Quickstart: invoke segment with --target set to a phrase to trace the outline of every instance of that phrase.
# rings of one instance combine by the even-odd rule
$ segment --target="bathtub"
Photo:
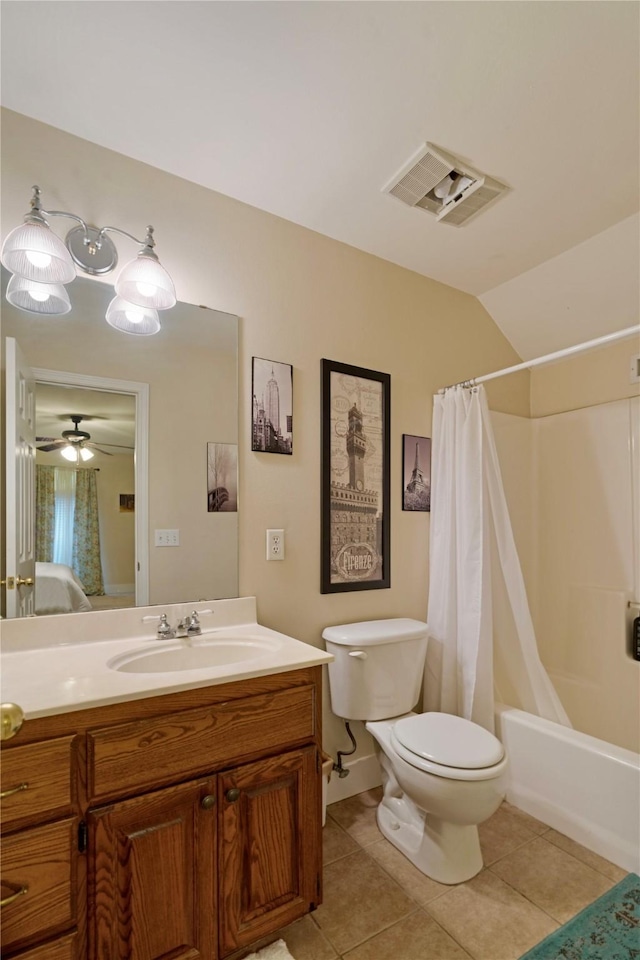
[[[626,870],[640,873],[640,761],[639,755],[596,738],[508,706],[498,704],[496,708],[496,733],[504,744],[510,760],[506,800]]]

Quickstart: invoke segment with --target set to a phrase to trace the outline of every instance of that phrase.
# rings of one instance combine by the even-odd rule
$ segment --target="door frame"
[[[136,401],[135,426],[134,475],[135,479],[135,606],[145,606],[149,604],[149,389],[148,383],[125,380],[33,367],[32,371],[36,384],[41,383],[78,387],[134,396]]]

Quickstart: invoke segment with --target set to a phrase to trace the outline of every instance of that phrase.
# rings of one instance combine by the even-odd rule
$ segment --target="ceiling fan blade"
[[[49,452],[60,449],[61,446],[66,446],[66,441],[55,441],[51,443],[44,446],[37,447],[38,450],[45,452]]]
[[[93,443],[89,444],[85,444],[85,446],[88,445],[92,447],[97,451],[101,453],[106,455],[113,456],[114,454],[100,448],[97,444]]]
[[[122,445],[109,443],[107,442],[101,441],[102,446],[107,446],[119,449],[131,450],[135,450],[135,447],[133,446]],[[91,446],[96,446],[96,443],[92,441],[87,441],[84,445]]]
[[[48,443],[55,442],[60,442],[60,438],[46,437],[38,437],[37,435],[35,439],[37,443],[38,442]]]

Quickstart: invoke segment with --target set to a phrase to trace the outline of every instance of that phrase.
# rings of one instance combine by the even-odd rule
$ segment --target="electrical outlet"
[[[268,529],[266,532],[266,560],[284,560],[285,550],[284,529]]]
[[[179,546],[179,530],[175,529],[163,530],[156,529],[154,542],[156,547],[175,547]]]

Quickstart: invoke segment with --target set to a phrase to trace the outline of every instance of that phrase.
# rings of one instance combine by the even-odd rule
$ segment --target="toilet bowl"
[[[355,623],[326,628],[322,634],[334,659],[328,668],[332,712],[347,720],[362,720],[373,737],[382,775],[383,797],[377,811],[378,824],[384,836],[426,875],[446,885],[464,882],[479,872],[483,865],[477,827],[497,810],[505,795],[507,760],[503,746],[493,734],[471,721],[449,714],[428,711],[421,714],[410,712],[418,699],[427,646],[427,625],[419,620],[399,619]]]
[[[474,723],[448,714],[426,713],[366,723],[366,728],[373,736],[382,773],[383,797],[377,812],[378,824],[383,835],[424,873],[442,884],[455,884],[470,879],[483,868],[477,825],[496,812],[504,797],[507,760],[500,742],[491,734]]]

